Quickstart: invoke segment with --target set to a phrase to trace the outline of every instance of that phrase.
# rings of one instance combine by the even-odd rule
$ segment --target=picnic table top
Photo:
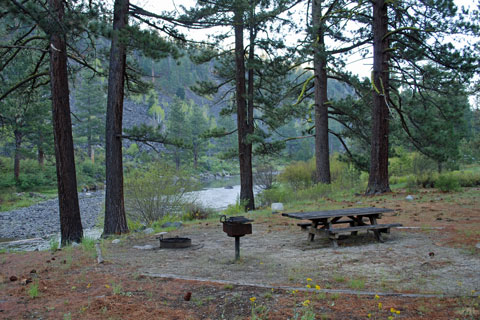
[[[364,207],[362,208],[350,208],[331,210],[304,212],[282,213],[282,216],[298,219],[305,220],[313,220],[331,218],[349,216],[362,216],[377,215],[383,213],[389,212],[393,212],[394,210],[386,208],[368,207]]]

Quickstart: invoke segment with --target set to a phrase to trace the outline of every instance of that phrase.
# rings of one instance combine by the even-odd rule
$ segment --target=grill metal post
[[[240,258],[240,238],[241,237],[237,236],[235,238],[235,260],[239,260]]]

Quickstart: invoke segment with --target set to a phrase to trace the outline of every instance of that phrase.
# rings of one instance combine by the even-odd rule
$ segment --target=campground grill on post
[[[252,225],[253,224],[249,223],[254,221],[241,216],[231,217],[227,218],[224,214],[220,217],[220,221],[223,225],[223,231],[230,237],[235,237],[235,260],[238,260],[240,257],[240,237],[241,237],[247,234],[252,234]]]

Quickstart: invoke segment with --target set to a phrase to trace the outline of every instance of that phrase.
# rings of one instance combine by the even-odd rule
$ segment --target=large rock
[[[151,234],[155,232],[153,228],[146,228],[146,229],[142,231],[146,234]]]
[[[150,250],[154,248],[152,245],[145,245],[143,246],[133,246],[133,248],[143,250]]]
[[[165,223],[160,227],[165,228],[173,227],[177,228],[177,229],[182,227],[183,226],[182,222],[169,222]]]
[[[277,213],[283,211],[284,209],[283,203],[272,203],[271,207],[272,211],[272,213]]]

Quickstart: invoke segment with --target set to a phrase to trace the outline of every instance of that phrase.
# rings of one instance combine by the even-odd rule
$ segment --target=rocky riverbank
[[[46,237],[60,232],[59,212],[58,199],[52,199],[27,207],[5,212],[0,212],[0,240],[13,240]],[[79,193],[79,201],[82,223],[84,229],[90,228],[94,227],[101,212],[103,212],[104,194],[103,190],[98,192],[93,192]]]

